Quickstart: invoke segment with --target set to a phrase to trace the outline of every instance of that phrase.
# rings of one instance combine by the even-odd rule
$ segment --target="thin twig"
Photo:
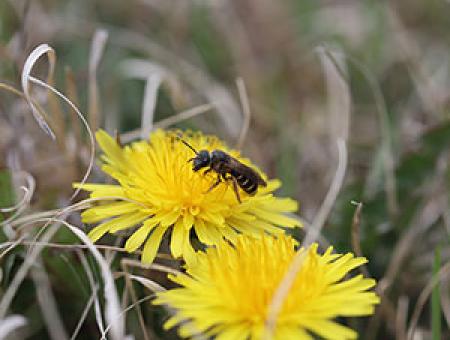
[[[363,257],[360,241],[360,224],[361,213],[363,205],[361,202],[353,202],[351,203],[357,205],[352,219],[351,238],[352,248],[357,257]],[[360,265],[359,269],[365,277],[371,277],[366,266],[367,265]]]

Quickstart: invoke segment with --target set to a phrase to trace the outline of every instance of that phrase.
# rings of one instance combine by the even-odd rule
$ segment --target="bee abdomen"
[[[258,184],[249,178],[241,174],[241,175],[236,176],[236,179],[240,187],[247,193],[251,195],[255,193],[257,189]]]

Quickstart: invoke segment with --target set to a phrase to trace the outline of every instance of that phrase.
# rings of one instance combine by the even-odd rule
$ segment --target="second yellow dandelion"
[[[296,253],[294,239],[284,235],[277,237],[267,235],[258,239],[248,236],[240,235],[234,246],[225,241],[220,242],[216,248],[209,248],[204,252],[198,252],[198,262],[194,265],[187,264],[185,273],[169,277],[181,287],[158,293],[154,303],[170,305],[176,312],[165,324],[166,329],[180,324],[179,332],[182,337],[191,337],[197,334],[231,340],[262,339],[267,335],[265,327],[271,302],[275,292],[287,271]],[[322,256],[318,252],[316,243],[309,248],[300,250],[305,254],[303,264],[298,273],[277,317],[273,335],[273,339],[313,339],[313,333],[325,339],[353,339],[358,336],[355,331],[334,321],[335,317],[344,316],[353,317],[373,314],[375,305],[379,302],[379,298],[370,289],[375,285],[375,281],[358,275],[352,278],[344,279],[350,271],[367,262],[366,258],[359,258],[350,253],[346,254],[333,254],[331,246]]]

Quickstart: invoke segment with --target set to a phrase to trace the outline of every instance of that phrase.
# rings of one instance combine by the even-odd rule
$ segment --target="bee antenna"
[[[197,155],[198,153],[193,147],[178,135],[177,134],[178,139],[185,145],[189,148]]]

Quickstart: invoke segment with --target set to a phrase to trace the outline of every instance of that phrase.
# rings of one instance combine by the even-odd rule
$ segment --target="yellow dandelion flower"
[[[224,181],[212,190],[208,191],[216,180],[217,173],[211,172],[204,174],[200,171],[194,172],[188,160],[196,155],[176,137],[180,132],[157,130],[150,135],[149,141],[139,141],[123,147],[104,131],[100,130],[96,134],[97,140],[104,153],[101,157],[103,162],[102,170],[116,180],[119,184],[74,184],[75,187],[89,191],[92,198],[112,197],[123,198],[123,200],[111,201],[104,200],[101,204],[91,207],[82,213],[82,220],[86,223],[101,223],[91,230],[89,237],[95,242],[105,234],[118,232],[135,226],[140,226],[127,240],[125,247],[131,253],[143,245],[142,262],[151,263],[155,257],[164,234],[171,230],[170,249],[173,257],[183,257],[186,261],[195,260],[195,253],[191,245],[192,229],[200,242],[206,245],[215,245],[224,238],[231,242],[235,241],[239,233],[257,235],[263,232],[278,234],[284,232],[279,226],[292,228],[300,225],[297,220],[283,214],[297,210],[297,203],[291,199],[275,197],[272,193],[281,183],[276,180],[267,181],[267,186],[259,188],[255,195],[251,196],[240,190],[241,203],[239,203],[231,185]],[[218,138],[198,133],[186,132],[181,134],[181,138],[197,150],[223,150],[243,163],[252,167],[264,178],[267,178],[247,160],[241,157],[237,151],[228,149]]]
[[[266,235],[258,239],[240,234],[234,246],[225,241],[202,252],[198,252],[198,259],[195,265],[186,265],[187,273],[169,277],[182,287],[158,293],[154,304],[167,304],[175,310],[174,314],[165,324],[166,330],[180,323],[179,332],[182,337],[190,337],[200,332],[208,336],[217,336],[217,339],[263,339],[269,305],[295,254],[296,241],[285,235],[274,236]],[[332,254],[332,246],[322,255],[317,253],[318,244],[313,244],[306,252],[303,264],[289,292],[278,316],[273,335],[273,339],[313,339],[312,333],[326,339],[352,339],[357,337],[357,332],[332,320],[339,316],[362,316],[372,314],[379,299],[375,293],[368,290],[376,284],[374,280],[365,278],[361,275],[346,279],[346,275],[353,269],[367,262],[366,258],[359,258],[350,253],[344,254]]]

